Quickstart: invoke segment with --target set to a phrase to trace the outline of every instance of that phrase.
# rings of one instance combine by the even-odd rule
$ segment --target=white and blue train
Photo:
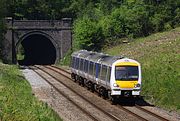
[[[83,50],[79,50],[81,51],[74,52],[72,55],[71,66],[71,75],[74,80],[79,82],[79,84],[87,87],[92,91],[97,91],[99,95],[104,97],[105,98],[110,98],[113,103],[117,101],[120,97],[136,97],[140,96],[141,88],[141,67],[139,62],[135,61],[135,60],[117,56],[108,56],[110,55],[100,53]]]

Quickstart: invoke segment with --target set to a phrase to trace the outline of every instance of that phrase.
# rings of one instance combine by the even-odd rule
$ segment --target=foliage
[[[73,27],[75,44],[79,43],[79,47],[75,45],[76,49],[81,49],[96,50],[100,51],[102,47],[106,45],[106,43],[111,44],[116,42],[119,38],[133,38],[145,36],[149,35],[155,32],[173,29],[175,27],[179,26],[180,22],[180,8],[180,1],[178,0],[124,0],[65,0],[18,0],[4,0],[7,4],[7,12],[6,16],[11,16],[16,19],[38,19],[36,20],[45,19],[52,20],[56,19],[60,19],[64,17],[68,17],[73,18],[74,22]]]
[[[3,52],[2,54],[3,46],[3,38],[4,40],[3,34],[5,31],[4,21],[5,11],[5,2],[6,1],[2,0],[0,2],[0,59],[2,59]]]
[[[52,111],[52,109],[48,108],[48,105],[38,101],[32,94],[32,92],[31,88],[29,84],[24,78],[20,72],[19,72],[17,67],[16,66],[12,66],[4,65],[1,63],[0,64],[0,109],[1,107],[0,114],[0,120],[5,121],[3,120],[29,121],[27,120],[36,121],[42,120],[45,121],[51,121],[60,120],[58,116],[55,112]]]
[[[127,44],[123,44],[104,51],[112,55],[122,55],[126,57],[132,58],[137,60],[141,63],[142,67],[142,78],[143,76],[142,83],[142,95],[144,95],[147,100],[155,104],[166,108],[172,110],[180,110],[180,104],[179,106],[180,99],[179,95],[180,87],[180,68],[177,66],[180,65],[180,54],[179,56],[180,50],[179,51],[180,41],[180,34],[177,34],[180,32],[180,28],[177,28],[170,31],[161,33],[154,34],[148,37],[144,38],[137,39],[134,41]]]
[[[104,1],[96,2],[96,4],[92,5],[94,3],[91,3],[88,7],[91,12],[87,11],[82,11],[80,15],[81,15],[74,23],[74,38],[75,43],[78,43],[79,47],[76,49],[84,49],[97,50],[92,46],[88,46],[93,43],[94,43],[92,38],[94,37],[96,38],[101,37],[103,38],[99,40],[105,39],[101,42],[102,46],[97,49],[101,51],[101,48],[107,44],[109,45],[117,42],[118,38],[133,38],[145,36],[150,35],[151,33],[160,31],[169,30],[180,24],[179,19],[179,10],[180,2],[176,1],[167,0],[162,2],[147,1],[141,0],[137,1],[135,0],[119,1],[119,2],[115,0],[116,5],[111,1]],[[86,33],[87,27],[89,27],[92,33],[87,35],[83,34],[82,33],[83,29]],[[96,32],[96,28],[93,28],[94,26],[99,28],[98,32],[102,31],[101,34],[97,33],[98,34],[91,34],[93,33],[91,29],[92,27],[94,31],[95,32]],[[83,39],[85,40],[80,40],[79,38]],[[87,48],[83,47],[87,45]],[[86,41],[87,42],[82,42],[82,41]],[[86,23],[85,21],[86,18]]]
[[[69,49],[65,55],[63,59],[61,59],[60,63],[56,65],[62,65],[60,66],[66,65],[64,66],[69,66],[70,64],[71,59],[72,49]]]
[[[51,20],[60,19],[64,17],[68,17],[73,18],[73,46],[73,50],[82,49],[100,51],[104,46],[115,44],[125,38],[134,38],[146,36],[156,32],[170,30],[180,25],[180,0],[0,0],[0,53],[2,53],[3,34],[5,31],[3,16],[9,16],[15,19],[30,19],[39,20],[44,19]],[[119,49],[109,50],[110,52],[115,51],[114,54],[121,53],[126,54],[131,57],[133,57],[141,61],[143,65],[143,73],[145,82],[143,88],[145,94],[152,95],[154,101],[158,104],[165,104],[169,108],[171,104],[177,107],[179,100],[174,98],[179,96],[177,94],[179,87],[178,85],[179,69],[171,69],[176,67],[179,57],[177,54],[177,47],[179,39],[171,44],[161,41],[161,44],[156,42],[159,41],[161,34],[156,35],[153,35],[146,39],[131,43],[128,45],[121,45]],[[19,112],[15,110],[12,113],[13,104],[11,110],[6,110],[8,114],[13,113],[13,115]],[[68,52],[67,56],[64,60],[64,62],[68,62],[70,60],[69,55],[72,52]],[[156,44],[149,45],[148,43],[152,38]],[[167,58],[170,56],[173,62]],[[171,89],[174,84],[178,84]],[[156,56],[155,52],[159,52]],[[150,87],[154,85],[154,89]],[[168,98],[173,94],[172,98]],[[159,65],[164,65],[163,68]],[[159,57],[161,57],[162,61]]]
[[[175,19],[172,21],[176,24],[174,25],[179,25],[180,23],[180,8],[177,8],[175,11]]]
[[[100,47],[101,49],[102,44],[100,43],[103,43],[103,37],[101,28],[97,25],[95,21],[94,21],[90,18],[88,16],[84,16],[83,18],[79,20],[79,19],[75,22],[74,27],[74,36],[75,34],[74,38],[75,42],[74,44],[75,48],[80,48],[88,50],[92,50],[92,49],[96,51],[98,51]]]

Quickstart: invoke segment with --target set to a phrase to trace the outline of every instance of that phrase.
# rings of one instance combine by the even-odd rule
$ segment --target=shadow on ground
[[[127,98],[119,99],[117,104],[121,105],[122,106],[133,106],[137,105],[142,106],[152,106],[152,107],[155,105],[152,105],[146,101],[144,99],[142,95],[141,97],[140,97],[136,99],[131,98]]]

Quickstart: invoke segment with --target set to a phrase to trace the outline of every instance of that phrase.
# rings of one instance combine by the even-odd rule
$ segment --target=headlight
[[[138,85],[137,83],[134,87],[136,88],[141,86],[142,85],[138,83]]]
[[[115,87],[119,87],[119,84],[118,86],[115,82],[113,85]]]

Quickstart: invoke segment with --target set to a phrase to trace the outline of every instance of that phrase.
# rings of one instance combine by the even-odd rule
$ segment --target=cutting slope
[[[144,38],[137,39],[132,42],[127,43],[119,45],[115,47],[108,49],[105,50],[105,53],[108,53],[112,55],[123,55],[129,58],[132,58],[138,60],[142,65],[143,80],[143,84],[142,95],[144,95],[146,99],[150,101],[150,102],[167,108],[171,110],[180,110],[180,76],[180,27],[170,31],[154,34],[148,37]]]

